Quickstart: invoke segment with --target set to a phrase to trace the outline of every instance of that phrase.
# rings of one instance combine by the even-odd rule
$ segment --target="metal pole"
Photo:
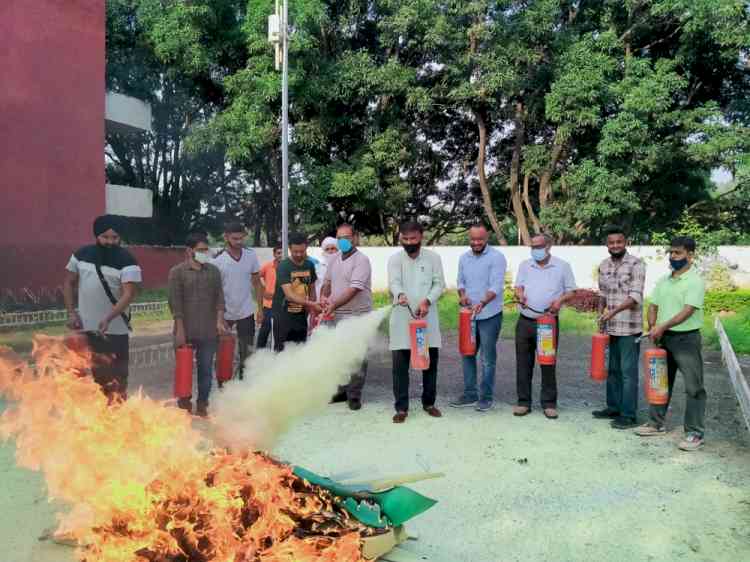
[[[288,226],[289,170],[288,143],[288,106],[289,102],[288,95],[288,0],[283,0],[283,12],[281,26],[281,32],[283,49],[282,72],[282,245],[284,258],[288,255]]]

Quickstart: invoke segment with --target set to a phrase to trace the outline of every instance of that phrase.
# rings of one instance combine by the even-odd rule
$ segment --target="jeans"
[[[126,400],[127,392],[129,365],[129,334],[117,335],[108,334],[104,337],[97,332],[86,332],[87,341],[92,354],[92,372],[94,380],[100,386],[110,402],[116,399]]]
[[[254,315],[251,314],[250,316],[239,320],[231,321],[226,322],[231,326],[237,325],[237,342],[239,349],[239,356],[240,362],[239,369],[240,377],[244,372],[245,361],[249,353],[251,343],[253,343],[255,335],[255,326]]]
[[[272,328],[272,309],[263,307],[263,319],[259,330],[256,348],[260,349],[267,348],[269,336]]]
[[[502,311],[492,317],[476,321],[476,340],[478,352],[481,352],[483,368],[479,395],[477,391],[477,371],[478,353],[473,356],[462,356],[464,383],[464,398],[475,401],[479,398],[484,401],[493,401],[497,352],[497,342],[502,324]]]
[[[214,360],[217,349],[217,340],[202,340],[189,342],[194,346],[196,355],[198,395],[197,404],[208,406],[209,395],[211,390]]]
[[[669,331],[665,333],[661,341],[661,345],[667,352],[667,359],[669,398],[668,404],[662,405],[650,405],[650,419],[655,425],[663,426],[671,397],[677,370],[682,372],[685,386],[686,400],[684,423],[685,432],[695,432],[703,437],[705,430],[705,412],[707,397],[703,381],[702,339],[699,330],[687,332],[679,332]]]
[[[273,321],[274,337],[274,349],[277,353],[283,351],[285,342],[304,343],[307,341],[308,332],[307,323],[307,314],[299,315],[302,318],[292,318],[284,317],[285,313],[281,312]]]
[[[537,333],[537,320],[520,315],[516,327],[515,340],[516,354],[518,406],[531,407],[531,390],[534,367],[536,359]],[[543,408],[556,408],[557,398],[556,365],[540,365],[542,378],[540,402]],[[555,341],[559,344],[559,317],[555,333]]]
[[[393,387],[395,402],[395,411],[400,412],[407,412],[409,408],[409,388],[410,350],[392,350],[392,365]],[[429,348],[430,365],[428,369],[423,371],[423,386],[422,401],[423,407],[434,406],[436,399],[436,389],[439,348]]]
[[[606,401],[608,409],[618,412],[623,417],[635,420],[637,411],[640,343],[636,341],[641,334],[625,336],[616,336],[610,335],[608,370],[606,388]]]

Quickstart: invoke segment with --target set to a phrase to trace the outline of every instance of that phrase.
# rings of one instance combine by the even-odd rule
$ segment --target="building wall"
[[[105,0],[1,0],[0,5],[0,140],[0,253],[3,257],[0,291],[51,288],[59,284],[61,272],[73,248],[92,241],[91,225],[93,218],[105,210],[104,140]]]

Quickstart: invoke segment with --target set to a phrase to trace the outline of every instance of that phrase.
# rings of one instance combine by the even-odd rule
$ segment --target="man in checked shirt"
[[[624,228],[613,226],[606,229],[606,243],[610,256],[601,263],[598,270],[600,297],[600,322],[610,337],[608,373],[606,392],[606,408],[592,412],[593,417],[600,419],[612,419],[611,426],[616,429],[628,429],[636,426],[640,344],[638,340],[643,332],[643,294],[645,278],[645,265],[643,261],[627,252]]]

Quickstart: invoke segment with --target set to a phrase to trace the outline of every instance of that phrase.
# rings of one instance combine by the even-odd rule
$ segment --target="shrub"
[[[750,290],[738,290],[734,291],[706,291],[704,309],[706,313],[713,314],[722,311],[731,311],[735,312],[750,309]]]

